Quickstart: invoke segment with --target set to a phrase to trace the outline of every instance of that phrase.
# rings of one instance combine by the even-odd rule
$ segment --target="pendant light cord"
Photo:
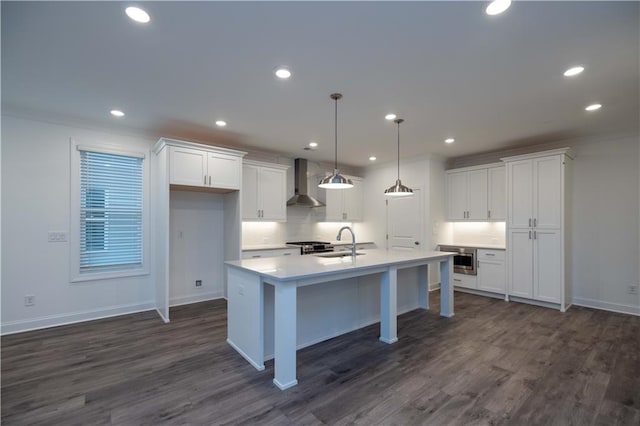
[[[334,125],[335,123],[334,130],[335,130],[334,137],[335,144],[334,155],[334,169],[336,170],[338,169],[337,162],[337,151],[338,147],[337,140],[337,120],[338,116],[337,111],[338,107],[337,106],[338,102],[338,98],[336,96],[335,98],[335,108]]]
[[[400,179],[399,175],[400,167],[400,121],[397,121],[397,149],[398,153],[397,166],[397,176],[398,182]]]

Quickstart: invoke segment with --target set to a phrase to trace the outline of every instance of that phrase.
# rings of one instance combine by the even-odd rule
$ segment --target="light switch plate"
[[[48,234],[48,241],[51,242],[66,242],[67,240],[67,236],[66,232],[62,231],[49,231]]]

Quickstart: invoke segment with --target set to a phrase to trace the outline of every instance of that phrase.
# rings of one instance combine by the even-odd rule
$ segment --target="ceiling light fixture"
[[[222,120],[218,120],[214,123],[218,126],[221,127],[225,127],[227,124],[227,122]]]
[[[489,4],[485,10],[486,14],[491,15],[497,15],[502,13],[509,8],[511,4],[511,0],[494,0]]]
[[[315,148],[319,145],[317,144],[319,143],[312,141],[308,143],[309,147],[314,148]]]
[[[590,104],[592,105],[588,105],[585,109],[587,111],[595,111],[601,108],[603,106],[600,104]]]
[[[445,138],[445,143],[450,144],[456,141],[455,140],[454,138],[447,138],[446,140]]]
[[[376,161],[377,159],[378,158],[374,156],[370,156],[369,159],[371,161]]]
[[[120,118],[125,116],[125,114],[123,111],[116,109],[114,109],[110,111],[111,115],[115,116],[116,117]]]
[[[397,171],[397,179],[395,184],[389,188],[384,191],[386,196],[397,197],[404,197],[413,196],[414,194],[412,189],[402,184],[400,178],[400,124],[405,120],[398,118],[393,121],[397,124],[397,133],[398,160]]]
[[[146,23],[150,22],[150,17],[148,13],[142,9],[137,7],[126,7],[125,12],[129,18],[137,22],[142,23]]]
[[[291,77],[291,73],[289,69],[285,67],[278,67],[275,72],[275,74],[278,78],[283,79],[288,79]]]
[[[335,156],[334,169],[333,174],[324,178],[320,181],[318,186],[321,188],[330,189],[344,189],[353,187],[353,182],[349,179],[339,174],[337,159],[337,107],[338,100],[342,98],[342,94],[338,93],[334,93],[329,96],[335,101]]]
[[[385,116],[385,119],[389,120],[393,120],[397,118],[396,114],[390,113]]]
[[[564,76],[571,77],[579,74],[583,72],[584,71],[584,67],[580,66],[576,66],[566,70],[563,74]]]

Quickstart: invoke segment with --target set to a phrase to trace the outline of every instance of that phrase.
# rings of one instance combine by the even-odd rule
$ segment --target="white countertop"
[[[373,249],[358,251],[363,254],[358,256],[354,259],[350,256],[331,258],[327,258],[310,255],[295,257],[277,257],[248,259],[224,262],[226,265],[257,273],[262,276],[281,281],[287,281],[321,276],[386,266],[429,260],[437,261],[454,255],[453,253],[434,251],[414,251]]]
[[[452,244],[446,243],[442,243],[437,245],[449,246],[465,248],[488,249],[501,250],[506,250],[506,247],[503,245],[480,244],[462,244],[450,243]]]
[[[263,244],[247,245],[243,245],[241,251],[248,251],[269,250],[285,249],[296,248],[300,248],[295,246],[289,246],[284,243],[273,243],[269,244]]]

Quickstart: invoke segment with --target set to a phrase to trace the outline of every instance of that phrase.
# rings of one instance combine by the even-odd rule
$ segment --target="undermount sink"
[[[330,258],[347,257],[347,256],[352,257],[351,252],[345,251],[343,252],[332,252],[319,254],[315,254],[314,256],[326,258]],[[356,256],[360,255],[364,255],[366,253],[362,253],[356,252]]]

